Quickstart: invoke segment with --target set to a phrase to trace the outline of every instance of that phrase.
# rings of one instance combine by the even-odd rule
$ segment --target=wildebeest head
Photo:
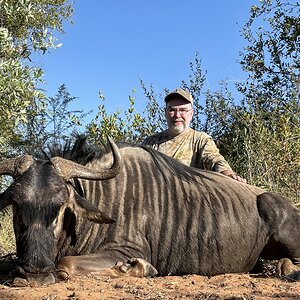
[[[100,210],[78,194],[70,183],[70,179],[75,178],[81,178],[97,180],[101,180],[114,177],[119,173],[121,162],[121,158],[117,147],[113,142],[109,140],[114,159],[114,163],[110,168],[96,171],[79,164],[73,162],[59,157],[55,157],[49,160],[37,160],[32,158],[32,156],[26,155],[6,160],[0,163],[0,174],[12,176],[14,180],[10,187],[0,195],[0,211],[11,204],[13,208],[13,220],[16,242],[18,260],[19,264],[26,273],[46,273],[54,271],[55,265],[55,258],[57,254],[57,243],[63,224],[66,210],[76,215],[98,223],[111,223],[115,221],[100,211]]]

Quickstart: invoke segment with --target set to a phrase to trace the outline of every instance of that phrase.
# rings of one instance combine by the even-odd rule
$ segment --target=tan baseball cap
[[[193,98],[191,94],[187,91],[180,88],[178,88],[168,94],[166,96],[164,100],[167,102],[177,96],[178,97],[179,95],[179,97],[184,99],[191,103],[193,106]]]

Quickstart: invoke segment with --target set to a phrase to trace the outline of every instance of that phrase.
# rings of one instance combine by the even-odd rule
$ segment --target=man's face
[[[169,134],[175,136],[184,132],[188,130],[191,121],[193,116],[193,111],[191,103],[183,99],[179,98],[173,98],[167,102],[165,112],[168,128]]]

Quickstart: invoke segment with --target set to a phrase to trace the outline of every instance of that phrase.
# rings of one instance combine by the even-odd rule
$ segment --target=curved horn
[[[30,167],[33,162],[33,160],[32,156],[28,155],[22,155],[24,156],[20,156],[13,158],[7,159],[1,162],[0,163],[0,175],[9,175],[13,177],[15,177],[23,173]],[[12,201],[10,195],[10,191],[8,188],[7,190],[0,194],[0,211],[2,211],[7,206],[12,204]]]
[[[69,160],[59,157],[55,157],[51,159],[51,161],[54,167],[56,172],[66,180],[70,180],[72,178],[80,178],[85,179],[100,180],[112,178],[119,174],[121,167],[122,159],[118,148],[111,138],[108,138],[109,145],[112,151],[113,155],[113,164],[110,169],[95,170]]]
[[[23,173],[30,167],[33,162],[33,160],[32,156],[28,155],[24,155],[13,158],[7,159],[1,162],[0,163],[0,175],[9,175],[13,177],[15,177]]]

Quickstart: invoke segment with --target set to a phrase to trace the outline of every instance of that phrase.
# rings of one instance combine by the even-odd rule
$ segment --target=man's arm
[[[246,183],[245,179],[235,174],[235,173],[230,166],[223,156],[220,153],[218,148],[212,138],[212,137],[207,134],[204,134],[205,138],[203,141],[202,146],[202,150],[201,148],[202,153],[201,157],[202,163],[205,169],[211,170],[219,172],[236,180],[240,182]]]

